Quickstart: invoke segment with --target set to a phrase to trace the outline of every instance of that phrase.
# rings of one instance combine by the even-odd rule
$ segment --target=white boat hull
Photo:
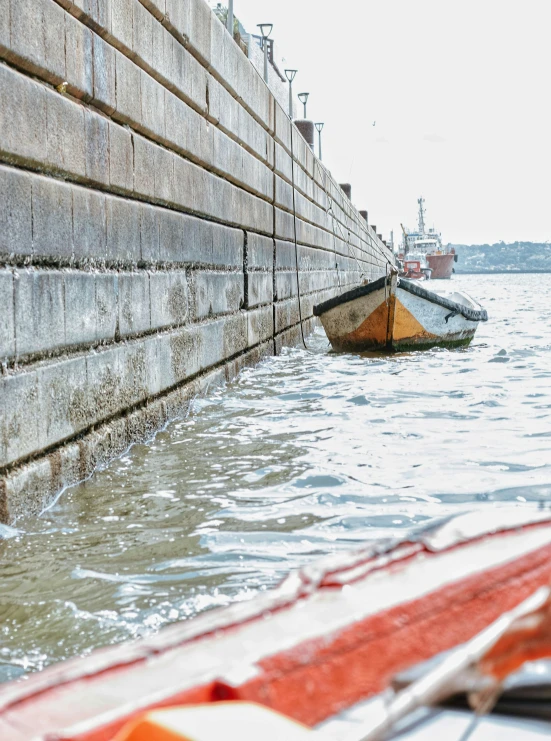
[[[313,312],[319,316],[333,348],[338,351],[357,351],[377,349],[402,350],[434,346],[457,346],[469,344],[475,334],[479,321],[487,321],[487,314],[476,302],[465,294],[456,293],[450,298],[444,298],[416,284],[392,275],[348,292],[315,307]]]

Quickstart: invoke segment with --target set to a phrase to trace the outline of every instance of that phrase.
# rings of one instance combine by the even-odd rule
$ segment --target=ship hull
[[[432,279],[447,279],[451,278],[453,271],[453,267],[455,256],[454,252],[449,254],[435,254],[433,255],[427,254],[426,258],[429,265],[432,270]]]
[[[334,350],[354,352],[383,349],[400,351],[425,347],[444,346],[449,347],[467,345],[471,342],[479,322],[487,320],[487,314],[478,304],[464,294],[454,294],[455,300],[446,299],[414,283],[392,275],[348,292],[315,307],[313,313],[319,317]]]

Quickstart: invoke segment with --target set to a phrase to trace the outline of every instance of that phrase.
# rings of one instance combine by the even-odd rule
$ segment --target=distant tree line
[[[468,245],[452,244],[458,255],[458,261],[455,266],[456,273],[507,272],[551,272],[551,243],[520,242],[506,243],[501,241],[493,244]]]

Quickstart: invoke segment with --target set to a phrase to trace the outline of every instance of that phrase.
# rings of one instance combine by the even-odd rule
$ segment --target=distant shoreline
[[[551,270],[545,269],[540,269],[524,270],[520,269],[500,270],[479,269],[470,271],[456,270],[454,275],[465,275],[488,274],[547,274],[551,273]]]

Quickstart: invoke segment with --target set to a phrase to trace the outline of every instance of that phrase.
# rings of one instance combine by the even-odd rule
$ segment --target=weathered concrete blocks
[[[104,186],[109,185],[110,180],[109,165],[109,124],[108,119],[85,110],[84,112],[85,152],[85,171],[87,179],[93,182]]]
[[[222,273],[210,271],[196,271],[191,275],[192,289],[192,310],[195,319],[199,320],[225,314],[237,312],[244,304],[244,277],[242,273]]]
[[[75,97],[87,100],[93,98],[94,89],[94,71],[93,34],[91,30],[67,13],[64,13],[65,27],[65,38],[64,42],[65,52],[66,81],[68,82],[68,89]]]
[[[247,312],[248,334],[248,343],[249,347],[256,345],[272,338],[274,333],[274,313],[271,305],[255,309]]]
[[[117,305],[117,278],[115,273],[96,273],[95,278],[95,286],[96,294],[95,298],[96,310],[96,339],[100,341],[113,340],[115,337],[118,318]]]
[[[27,78],[22,74],[0,63],[0,152],[9,160],[23,161],[24,164],[43,161],[47,143],[45,122],[46,118],[46,94],[43,86]]]
[[[32,217],[31,194],[31,176],[24,172],[8,167],[0,166],[0,255],[8,258],[13,255],[30,256],[32,252]]]
[[[47,146],[41,157],[41,162],[44,162],[44,153],[46,153],[46,164],[64,173],[69,173],[73,176],[84,178],[86,174],[86,144],[84,124],[84,110],[82,106],[55,92],[49,91],[46,95],[47,135]]]
[[[120,52],[116,50],[115,55],[116,117],[122,122],[131,124],[140,121],[141,115],[141,89],[142,71],[129,59]],[[124,0],[118,0],[120,3]]]
[[[136,273],[119,273],[118,278],[118,310],[119,332],[121,337],[148,331],[151,327],[149,281],[148,273],[140,272]]]
[[[134,189],[134,155],[133,138],[128,130],[109,121],[109,171],[110,185],[113,189],[125,192],[132,192]]]
[[[151,329],[161,329],[165,327],[181,325],[190,322],[191,318],[189,294],[186,272],[182,270],[176,271],[157,271],[149,274],[150,285]]]
[[[33,252],[34,256],[54,257],[66,264],[72,261],[73,253],[73,227],[72,194],[71,186],[63,182],[43,177],[34,177],[32,183],[32,210]]]
[[[120,198],[108,198],[106,202],[107,255],[109,261],[137,264],[140,259],[141,242],[140,237],[140,208],[138,203]]]
[[[64,291],[63,274],[59,271],[20,270],[14,272],[14,304],[16,343],[16,350],[18,357],[46,351],[65,344],[64,303]]]
[[[59,38],[63,39],[65,15],[64,11],[52,0],[37,2],[37,0],[4,0],[2,12],[9,6],[10,33],[8,58],[34,74],[45,74],[49,82],[57,84],[63,80],[65,75],[64,43],[59,44]]]
[[[116,107],[116,94],[115,51],[112,46],[105,41],[98,35],[93,34],[93,94],[92,103],[109,115],[115,111]]]
[[[123,51],[128,54],[132,54],[133,42],[133,0],[110,0],[111,17],[110,20],[110,35],[109,39],[112,43]]]
[[[15,355],[15,340],[14,303],[14,276],[12,272],[8,270],[0,270],[0,299],[1,305],[5,308],[0,313],[0,365],[6,363],[8,359]]]
[[[108,257],[107,246],[106,209],[105,205],[106,197],[103,193],[89,189],[78,187],[74,187],[72,194],[73,224],[73,233],[72,238],[73,242],[74,258],[77,262],[87,262],[104,263]]]
[[[3,412],[0,416],[0,467],[31,454],[44,448],[46,440],[44,421],[40,402],[41,396],[41,387],[36,372],[32,372],[0,377],[0,408]]]

